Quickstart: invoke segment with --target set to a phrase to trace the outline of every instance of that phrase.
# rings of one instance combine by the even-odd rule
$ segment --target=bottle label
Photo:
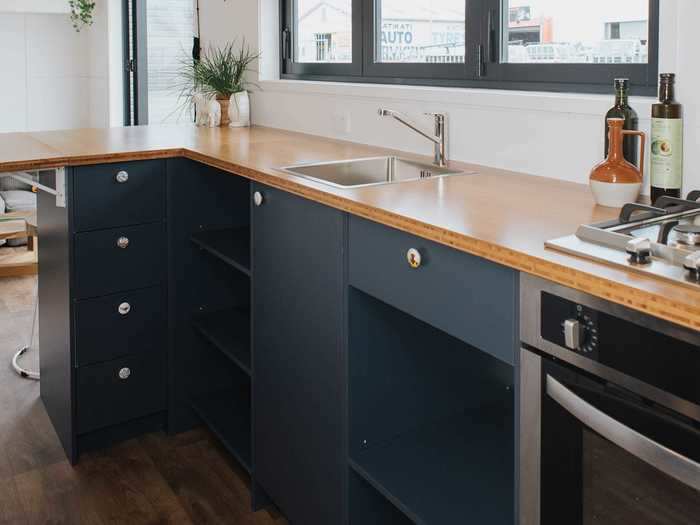
[[[682,185],[683,151],[683,119],[673,119],[653,118],[651,129],[651,185],[658,188],[669,189],[681,189]]]

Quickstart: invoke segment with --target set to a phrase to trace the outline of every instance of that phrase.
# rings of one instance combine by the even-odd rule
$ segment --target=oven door
[[[521,356],[521,480],[520,489],[521,525],[575,525],[582,524],[687,525],[699,523],[700,509],[700,424],[615,385],[523,349]]]

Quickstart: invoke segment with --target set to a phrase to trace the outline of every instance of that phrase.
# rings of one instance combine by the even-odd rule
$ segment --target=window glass
[[[649,0],[589,0],[585,2],[566,0],[509,0],[507,19],[507,46],[505,50],[505,61],[511,63],[576,63],[599,64],[648,64]]]
[[[296,41],[296,48],[295,61],[303,63],[352,63],[352,0],[296,0],[294,14]]]
[[[181,111],[182,105],[178,91],[173,87],[179,85],[179,72],[185,57],[191,56],[193,43],[194,9],[192,0],[149,0],[147,3],[146,30],[148,62],[148,122],[155,124],[182,119],[186,120],[190,118],[189,113]]]
[[[377,62],[417,63],[465,63],[465,0],[376,0],[379,16],[376,27],[377,39]]]

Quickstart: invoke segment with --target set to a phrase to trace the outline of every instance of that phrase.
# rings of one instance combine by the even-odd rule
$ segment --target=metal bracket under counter
[[[64,208],[66,207],[66,190],[65,167],[55,168],[55,189],[33,180],[28,172],[20,173],[0,173],[0,178],[6,177],[10,177],[23,183],[56,196],[56,206]]]

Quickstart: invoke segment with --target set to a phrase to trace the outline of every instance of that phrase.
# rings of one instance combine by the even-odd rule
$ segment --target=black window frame
[[[280,75],[281,79],[456,87],[575,93],[609,93],[614,78],[630,78],[631,90],[634,95],[656,95],[659,66],[659,0],[649,0],[649,55],[647,64],[517,64],[501,62],[500,58],[508,33],[501,29],[507,25],[509,13],[506,0],[464,0],[466,9],[465,32],[465,64],[421,64],[375,62],[376,51],[375,46],[379,18],[377,14],[380,0],[352,0],[352,18],[353,60],[351,64],[302,63],[294,61],[296,38],[294,27],[295,0],[280,0]]]
[[[122,0],[122,47],[124,68],[123,73],[123,125],[128,126],[143,125],[148,123],[148,87],[146,39],[146,0]]]

